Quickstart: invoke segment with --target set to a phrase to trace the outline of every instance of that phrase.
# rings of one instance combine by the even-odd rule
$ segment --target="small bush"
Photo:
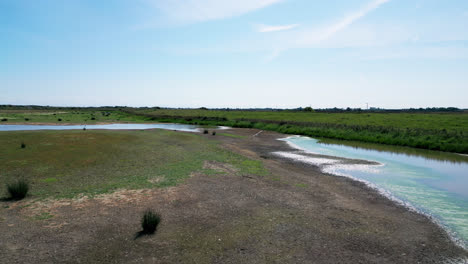
[[[204,134],[208,134],[209,132],[209,131],[205,129],[203,132]]]
[[[214,130],[212,133],[213,136],[217,134],[216,133]]]
[[[24,198],[28,192],[29,188],[29,184],[23,179],[20,179],[13,183],[7,184],[7,190],[9,194],[11,199],[18,200],[20,200]]]
[[[61,117],[60,119],[59,117],[58,121],[62,121]]]
[[[94,117],[92,117],[91,120],[96,120],[96,118]]]
[[[21,143],[21,148],[25,148],[26,146],[24,142]]]
[[[86,130],[86,127],[83,127],[83,130]]]
[[[31,119],[27,118],[24,118],[25,121],[29,121]]]
[[[6,118],[2,118],[1,121],[4,122],[9,120]]]
[[[142,218],[141,224],[143,229],[140,233],[147,234],[152,234],[156,232],[157,227],[161,220],[161,218],[159,214],[154,212],[153,211],[148,209],[149,210],[146,210]]]

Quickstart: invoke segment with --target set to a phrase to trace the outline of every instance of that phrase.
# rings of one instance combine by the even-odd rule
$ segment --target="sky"
[[[314,108],[340,107],[365,108],[368,103],[372,108],[449,107],[468,108],[468,0],[177,0],[119,0],[107,1],[85,0],[0,0],[0,104],[26,104],[60,106],[95,106],[110,105],[174,107],[289,108],[310,106]]]

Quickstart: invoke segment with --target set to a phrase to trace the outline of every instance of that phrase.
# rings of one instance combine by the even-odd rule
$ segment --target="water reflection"
[[[181,124],[163,123],[159,123],[157,124],[113,124],[91,125],[0,125],[0,131],[8,131],[41,130],[71,130],[82,129],[84,128],[93,130],[94,129],[124,130],[129,130],[152,129],[157,128],[161,129],[182,131],[193,132],[199,132],[198,126]]]
[[[362,142],[328,139],[324,139],[320,138],[319,143],[325,144],[329,144],[347,146],[352,147],[356,149],[364,149],[381,152],[400,154],[411,156],[422,157],[428,159],[438,160],[446,162],[463,163],[468,163],[468,155],[445,152],[428,150],[424,149],[420,149],[408,147],[388,145],[379,144]]]

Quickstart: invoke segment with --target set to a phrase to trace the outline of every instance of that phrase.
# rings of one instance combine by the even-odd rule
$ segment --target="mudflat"
[[[4,201],[0,203],[0,258],[10,263],[445,263],[464,263],[468,258],[468,252],[454,244],[443,230],[424,216],[408,210],[360,183],[346,178],[325,174],[315,167],[276,156],[271,152],[292,150],[285,142],[277,140],[282,134],[252,129],[217,130],[217,135],[201,134],[206,140],[218,142],[221,148],[263,163],[267,173],[252,173],[248,170],[240,170],[231,164],[208,159],[202,164],[205,170],[192,172],[190,176],[175,186],[160,188],[121,189],[111,193],[87,197],[31,200],[31,198],[16,202]],[[153,208],[162,215],[162,221],[155,235],[135,238],[135,234],[139,231],[140,214],[147,208]],[[216,170],[221,173],[203,173]]]

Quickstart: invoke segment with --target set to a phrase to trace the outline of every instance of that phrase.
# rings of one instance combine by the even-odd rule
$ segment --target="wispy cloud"
[[[346,29],[358,20],[362,18],[390,0],[373,0],[360,9],[345,16],[336,22],[320,27],[310,27],[293,33],[293,34],[283,37],[283,39],[289,39],[288,43],[278,43],[279,46],[274,48],[273,55],[270,56],[268,60],[274,59],[275,57],[279,56],[281,52],[289,49],[296,48],[312,47],[320,44],[330,39]]]
[[[299,24],[281,25],[265,25],[261,24],[256,26],[256,30],[259,32],[264,33],[272,32],[289,30],[295,28],[299,26]]]
[[[301,40],[305,44],[314,44],[328,39],[347,28],[356,21],[365,16],[382,5],[390,1],[391,0],[374,0],[359,10],[348,15],[343,18],[337,22],[319,29],[312,30],[312,32],[306,32],[306,33]]]
[[[191,23],[228,18],[242,15],[283,1],[284,0],[238,0],[234,1],[230,0],[145,0],[150,4],[160,10],[170,21],[177,23]]]

